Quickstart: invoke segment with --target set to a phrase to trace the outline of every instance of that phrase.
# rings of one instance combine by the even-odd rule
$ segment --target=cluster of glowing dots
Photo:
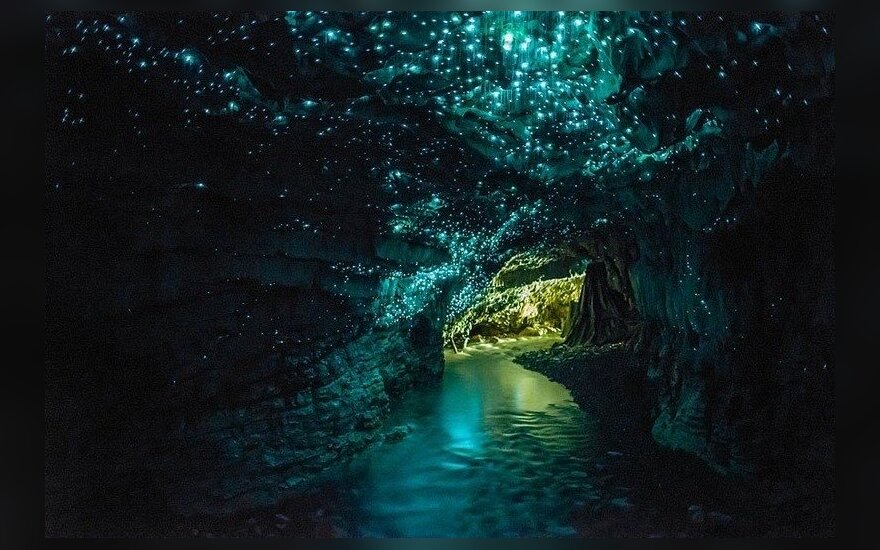
[[[380,87],[383,95],[398,102],[428,105],[434,108],[441,119],[450,119],[449,128],[486,150],[495,161],[525,171],[542,172],[556,158],[569,155],[572,150],[582,149],[614,132],[616,119],[613,109],[604,102],[605,98],[617,90],[619,79],[610,60],[614,40],[605,36],[612,22],[594,13],[553,12],[488,12],[477,14],[412,14],[407,18],[381,17],[369,27],[375,41],[373,50],[383,54],[382,68],[367,72],[364,78]],[[456,122],[467,115],[477,121],[476,127],[460,127]]]
[[[315,162],[321,179],[306,198],[295,186],[280,188],[278,197],[285,200],[295,194],[316,213],[330,213],[347,187],[357,188],[369,179],[382,193],[363,202],[386,224],[388,233],[451,251],[452,262],[406,273],[365,266],[336,266],[346,274],[402,280],[406,290],[387,304],[388,319],[413,314],[425,305],[424,299],[453,279],[464,282],[452,301],[454,314],[473,302],[489,277],[479,267],[499,260],[516,237],[551,231],[556,239],[564,232],[554,214],[607,174],[606,181],[656,182],[660,169],[680,169],[676,157],[704,159],[696,133],[649,155],[633,146],[632,136],[641,114],[605,101],[622,87],[620,60],[634,42],[644,49],[643,58],[678,49],[679,31],[702,18],[582,12],[337,13],[304,11],[260,18],[213,14],[205,36],[188,16],[173,22],[187,39],[162,43],[161,33],[138,33],[137,15],[101,15],[58,26],[66,41],[60,55],[66,62],[97,53],[111,66],[148,86],[177,90],[184,126],[196,130],[207,118],[226,117],[266,132],[247,152],[253,155],[290,149],[292,139],[319,143],[322,154]],[[71,87],[58,120],[75,132],[87,124],[80,105],[95,98]],[[705,68],[717,80],[731,83],[757,65],[757,59],[731,59]],[[497,168],[511,168],[543,186],[539,201],[512,181],[481,184]],[[329,99],[321,83],[356,81],[352,96]],[[371,106],[380,103],[393,109],[399,105],[416,106],[421,116],[413,119],[403,108],[386,117],[375,115]],[[782,85],[774,85],[772,102],[802,102]],[[137,136],[146,125],[134,107],[126,113]],[[285,230],[320,231],[312,221],[296,219]],[[350,159],[363,157],[367,150],[371,166],[368,173],[353,168]],[[440,137],[421,126],[427,117],[449,132]],[[755,106],[761,129],[780,122]],[[757,21],[742,31],[754,34],[770,31]],[[273,75],[276,90],[259,79],[260,71]],[[217,53],[231,49],[248,55],[224,57]],[[308,85],[285,90],[285,82]]]

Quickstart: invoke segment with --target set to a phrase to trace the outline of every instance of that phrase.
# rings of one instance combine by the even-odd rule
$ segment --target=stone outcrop
[[[637,246],[622,235],[605,230],[601,232],[590,232],[568,245],[571,253],[589,258],[579,298],[570,315],[570,327],[565,336],[565,344],[570,345],[582,345],[599,346],[629,339],[637,329],[639,316],[633,301],[629,272],[629,267],[637,258]]]

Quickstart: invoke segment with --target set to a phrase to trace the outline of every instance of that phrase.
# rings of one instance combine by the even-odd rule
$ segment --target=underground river
[[[327,470],[313,486],[273,506],[228,517],[205,517],[178,524],[174,531],[181,535],[234,536],[398,537],[697,536],[732,533],[731,517],[715,510],[728,509],[739,484],[723,482],[695,458],[658,454],[645,435],[616,422],[639,407],[629,402],[616,374],[622,365],[602,362],[594,367],[612,377],[593,378],[585,374],[577,377],[579,388],[601,386],[592,397],[579,397],[586,404],[612,390],[617,407],[602,406],[613,412],[602,417],[616,431],[628,432],[623,438],[608,436],[608,427],[575,403],[568,388],[513,361],[522,353],[545,349],[560,341],[556,336],[516,338],[471,345],[459,353],[445,351],[445,371],[439,384],[414,388],[406,393],[383,424],[376,442],[350,461]]]
[[[409,392],[386,421],[386,440],[328,476],[328,483],[337,487],[334,502],[334,523],[353,536],[441,537],[446,536],[556,536],[575,535],[570,516],[575,509],[602,498],[590,475],[590,466],[600,455],[596,443],[596,422],[576,405],[565,387],[512,362],[517,354],[550,346],[557,337],[541,337],[470,346],[461,353],[446,352],[446,368],[440,385]],[[627,506],[625,498],[615,502]]]

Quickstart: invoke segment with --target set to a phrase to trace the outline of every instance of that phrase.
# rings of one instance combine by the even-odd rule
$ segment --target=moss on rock
[[[466,345],[467,341],[479,337],[520,336],[539,336],[553,332],[562,333],[566,329],[572,305],[577,302],[583,278],[581,273],[573,274],[572,270],[580,267],[574,259],[546,254],[525,253],[512,257],[494,277],[485,296],[458,318],[446,326],[444,333],[445,341],[458,347]]]

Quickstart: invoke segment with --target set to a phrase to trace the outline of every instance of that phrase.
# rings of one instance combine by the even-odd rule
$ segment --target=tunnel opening
[[[484,293],[468,308],[445,324],[443,331],[444,347],[457,352],[474,343],[494,343],[504,338],[521,338],[556,335],[566,346],[598,346],[632,340],[641,334],[640,318],[635,302],[628,268],[638,259],[637,248],[625,228],[605,228],[583,233],[556,247],[538,247],[512,255],[490,280]]]
[[[564,337],[570,329],[573,309],[581,292],[585,271],[589,262],[587,258],[566,254],[562,249],[526,251],[513,255],[490,280],[483,295],[460,315],[453,318],[444,326],[444,345],[456,352],[464,349],[470,344],[486,342],[494,343],[503,338],[515,338],[554,335]]]

